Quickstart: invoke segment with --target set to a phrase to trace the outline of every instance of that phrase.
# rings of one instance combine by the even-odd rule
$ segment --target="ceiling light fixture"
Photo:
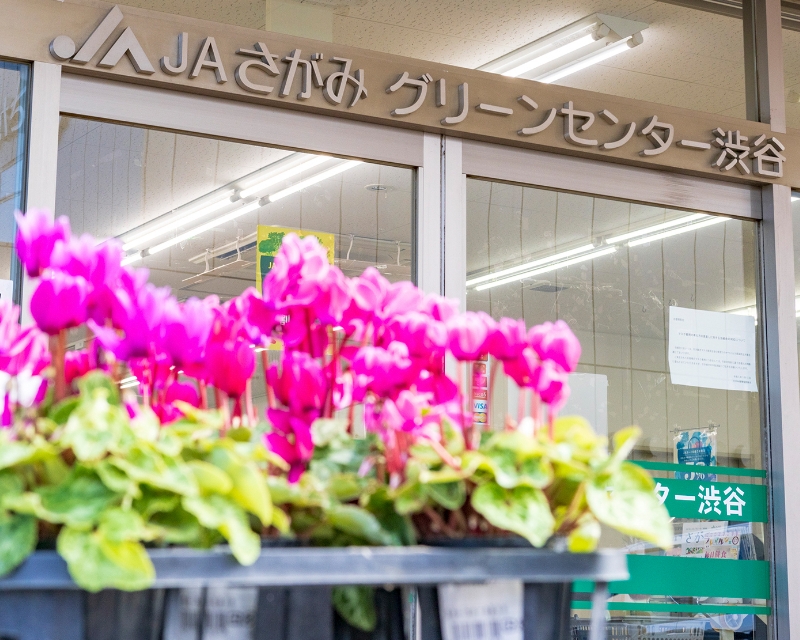
[[[248,202],[241,201],[241,206],[223,215],[213,219],[197,227],[193,228],[150,248],[142,253],[143,256],[155,254],[187,240],[199,234],[226,223],[255,210],[262,206],[283,198],[289,195],[361,164],[363,161],[344,161],[337,165],[303,180],[287,188],[261,199],[254,199]]]
[[[604,256],[616,252],[621,244],[625,244],[629,247],[639,246],[727,221],[729,218],[698,213],[605,239],[606,248],[598,250],[595,244],[588,244],[519,265],[466,280],[467,287],[474,287],[476,291],[481,291],[494,287],[518,281],[523,279]]]
[[[570,74],[612,57],[643,42],[642,31],[648,27],[647,23],[597,13],[577,21],[483,65],[478,69],[513,77],[521,77],[547,83],[553,82]]]
[[[521,272],[526,271],[542,266],[563,260],[573,256],[591,251],[596,247],[592,244],[588,244],[576,248],[509,268],[471,279],[466,282],[467,287],[472,286]]]
[[[628,242],[628,247],[634,247],[638,246],[677,235],[697,230],[726,221],[727,217],[713,216],[709,219],[695,223],[636,239]]]
[[[619,54],[641,43],[631,37],[629,37],[621,41],[608,45],[604,48],[594,53],[541,77],[537,78],[537,81],[547,84],[554,82]]]
[[[605,239],[607,244],[615,244],[643,236],[648,235],[693,222],[699,220],[708,218],[708,214],[693,214],[648,227]]]
[[[475,287],[475,291],[481,291],[514,282],[569,266],[615,253],[619,248],[615,246],[613,247],[608,247],[569,259],[554,263],[535,269],[510,276],[510,277],[481,284]]]
[[[362,164],[362,161],[356,160],[346,161],[342,163],[301,181],[287,188],[270,195],[265,199],[270,203],[274,202],[302,190],[303,189]]]
[[[295,176],[302,172],[312,168],[332,159],[330,156],[313,156],[309,158],[301,154],[297,154],[299,162],[277,173],[262,180],[254,181],[252,185],[240,191],[238,194],[240,198],[244,199],[263,191],[274,185],[287,179]]]
[[[255,210],[261,206],[258,200],[253,200],[224,215],[214,219],[206,223],[178,235],[147,250],[146,255],[151,255],[155,254],[191,238],[199,234],[226,223]]]

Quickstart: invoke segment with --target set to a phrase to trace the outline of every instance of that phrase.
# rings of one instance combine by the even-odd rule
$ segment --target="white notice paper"
[[[523,586],[521,581],[503,580],[477,584],[441,584],[438,589],[441,627],[443,640],[523,640],[522,626],[523,608]]]
[[[671,306],[669,332],[669,365],[672,384],[719,389],[756,392],[755,320],[752,316],[690,309]]]

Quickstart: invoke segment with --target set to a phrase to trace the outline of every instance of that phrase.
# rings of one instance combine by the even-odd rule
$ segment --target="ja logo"
[[[86,64],[95,56],[103,45],[109,41],[112,35],[123,19],[123,15],[118,6],[114,6],[81,47],[76,54],[76,44],[70,37],[63,35],[56,37],[49,46],[50,53],[55,58],[62,61],[70,61],[77,64]],[[99,62],[97,66],[104,68],[113,68],[121,59],[126,54],[137,73],[151,75],[155,71],[139,42],[129,26],[122,32]]]

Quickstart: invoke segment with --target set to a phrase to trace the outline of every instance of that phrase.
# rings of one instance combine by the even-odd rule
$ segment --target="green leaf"
[[[266,478],[252,461],[245,461],[228,448],[223,446],[214,447],[208,461],[224,471],[232,479],[232,488],[229,495],[237,504],[258,517],[266,527],[271,523],[272,513],[272,503],[270,493],[266,483]]]
[[[133,505],[137,512],[141,514],[145,521],[149,520],[156,514],[161,513],[170,512],[180,507],[181,497],[173,493],[156,490],[149,487],[144,487],[141,496],[135,500]]]
[[[291,531],[291,521],[285,512],[279,508],[273,508],[272,521],[272,526],[276,528],[282,535],[288,535]]]
[[[567,545],[570,552],[577,553],[588,553],[596,550],[601,534],[601,527],[599,523],[591,514],[586,514],[579,522],[578,527],[573,530],[569,535],[567,539]]]
[[[463,481],[443,483],[426,484],[426,491],[432,500],[449,510],[456,510],[461,508],[466,500],[466,485]]]
[[[111,463],[109,459],[105,459],[94,465],[93,468],[102,482],[112,491],[131,496],[135,498],[140,496],[141,492],[138,483],[130,478],[126,473]]]
[[[151,540],[155,537],[153,531],[148,528],[140,514],[135,511],[128,509],[114,508],[106,511],[102,514],[98,530],[101,535],[112,542]]]
[[[618,430],[613,436],[614,451],[603,468],[610,470],[616,467],[625,460],[633,449],[641,434],[641,429],[635,426],[632,426]]]
[[[660,502],[654,491],[654,482],[647,472],[637,465],[627,462],[622,462],[618,469],[610,475],[602,474],[586,485],[586,498],[591,511],[599,521],[624,533],[653,543],[665,549],[671,548],[674,535],[669,515],[666,509]]]
[[[492,524],[501,529],[521,535],[537,547],[542,547],[553,534],[555,522],[545,495],[540,489],[525,486],[521,486],[508,490],[495,483],[490,482],[477,487],[472,495],[471,505]]]
[[[332,599],[336,610],[349,625],[366,632],[372,632],[375,628],[377,621],[377,617],[374,600],[374,588],[365,586],[339,586],[333,588]]]
[[[75,528],[90,528],[97,522],[104,511],[118,501],[120,496],[106,487],[97,475],[77,467],[66,481],[58,485],[37,488],[35,492],[26,493],[19,496],[6,498],[3,502],[8,509],[21,513],[26,513],[52,523],[62,523]]]
[[[94,397],[100,390],[100,395],[105,397],[112,405],[120,405],[120,398],[118,385],[107,375],[101,371],[97,370],[93,370],[78,379],[78,386],[81,396],[88,397]]]
[[[391,545],[394,541],[391,535],[383,529],[375,516],[364,509],[353,505],[335,505],[326,511],[328,521],[338,530],[376,545]]]
[[[243,565],[250,565],[254,563],[260,554],[260,537],[252,531],[246,512],[229,498],[214,494],[209,496],[199,497],[185,497],[182,502],[184,509],[196,517],[202,526],[217,530],[225,537],[229,544],[234,557]]]
[[[157,511],[150,517],[148,525],[155,533],[158,538],[163,539],[166,543],[195,546],[207,546],[205,541],[208,537],[195,516],[183,509],[178,501],[169,511]]]
[[[67,563],[70,574],[78,585],[92,593],[109,588],[131,591],[146,589],[152,584],[155,577],[155,571],[143,545],[134,541],[113,541],[104,536],[100,531],[87,532],[65,527],[61,532],[57,540],[57,550]]]
[[[399,488],[395,495],[395,508],[398,514],[403,515],[416,513],[422,510],[428,502],[428,495],[424,485],[417,482],[409,482]]]
[[[56,425],[64,425],[73,411],[79,404],[82,399],[78,396],[70,396],[57,403],[50,408],[47,415]]]
[[[35,517],[27,515],[4,515],[0,512],[0,576],[5,575],[20,564],[34,551],[37,540],[37,523]]]
[[[77,407],[72,411],[65,425],[62,440],[63,445],[72,449],[77,459],[81,461],[92,461],[101,459],[111,452],[122,452],[133,442],[133,435],[130,430],[127,412],[122,408],[110,402],[104,389],[98,388],[91,397],[84,397]]]
[[[20,495],[24,492],[24,483],[22,477],[13,472],[0,472],[0,509],[3,509],[3,498]]]
[[[356,473],[338,473],[331,476],[327,484],[332,496],[337,500],[344,502],[355,500],[362,494],[365,482]]]
[[[111,459],[111,463],[124,472],[132,479],[138,482],[187,496],[195,496],[200,492],[192,470],[182,461],[162,455],[144,442],[130,449],[126,457],[116,457]]]
[[[129,422],[132,430],[137,437],[150,442],[155,442],[159,439],[161,428],[161,423],[153,410],[146,406],[140,407],[138,415]]]
[[[36,447],[27,443],[12,441],[0,442],[0,469],[4,469],[28,462],[32,459],[36,452]]]
[[[201,460],[192,460],[187,463],[193,473],[202,494],[217,493],[223,495],[230,493],[233,487],[233,483],[229,476],[217,466]]]

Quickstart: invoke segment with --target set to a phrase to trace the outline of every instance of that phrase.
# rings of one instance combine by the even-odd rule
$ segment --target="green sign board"
[[[656,492],[672,517],[692,519],[749,522],[767,522],[767,494],[765,485],[740,483],[730,483],[701,480],[684,480],[656,478]]]

